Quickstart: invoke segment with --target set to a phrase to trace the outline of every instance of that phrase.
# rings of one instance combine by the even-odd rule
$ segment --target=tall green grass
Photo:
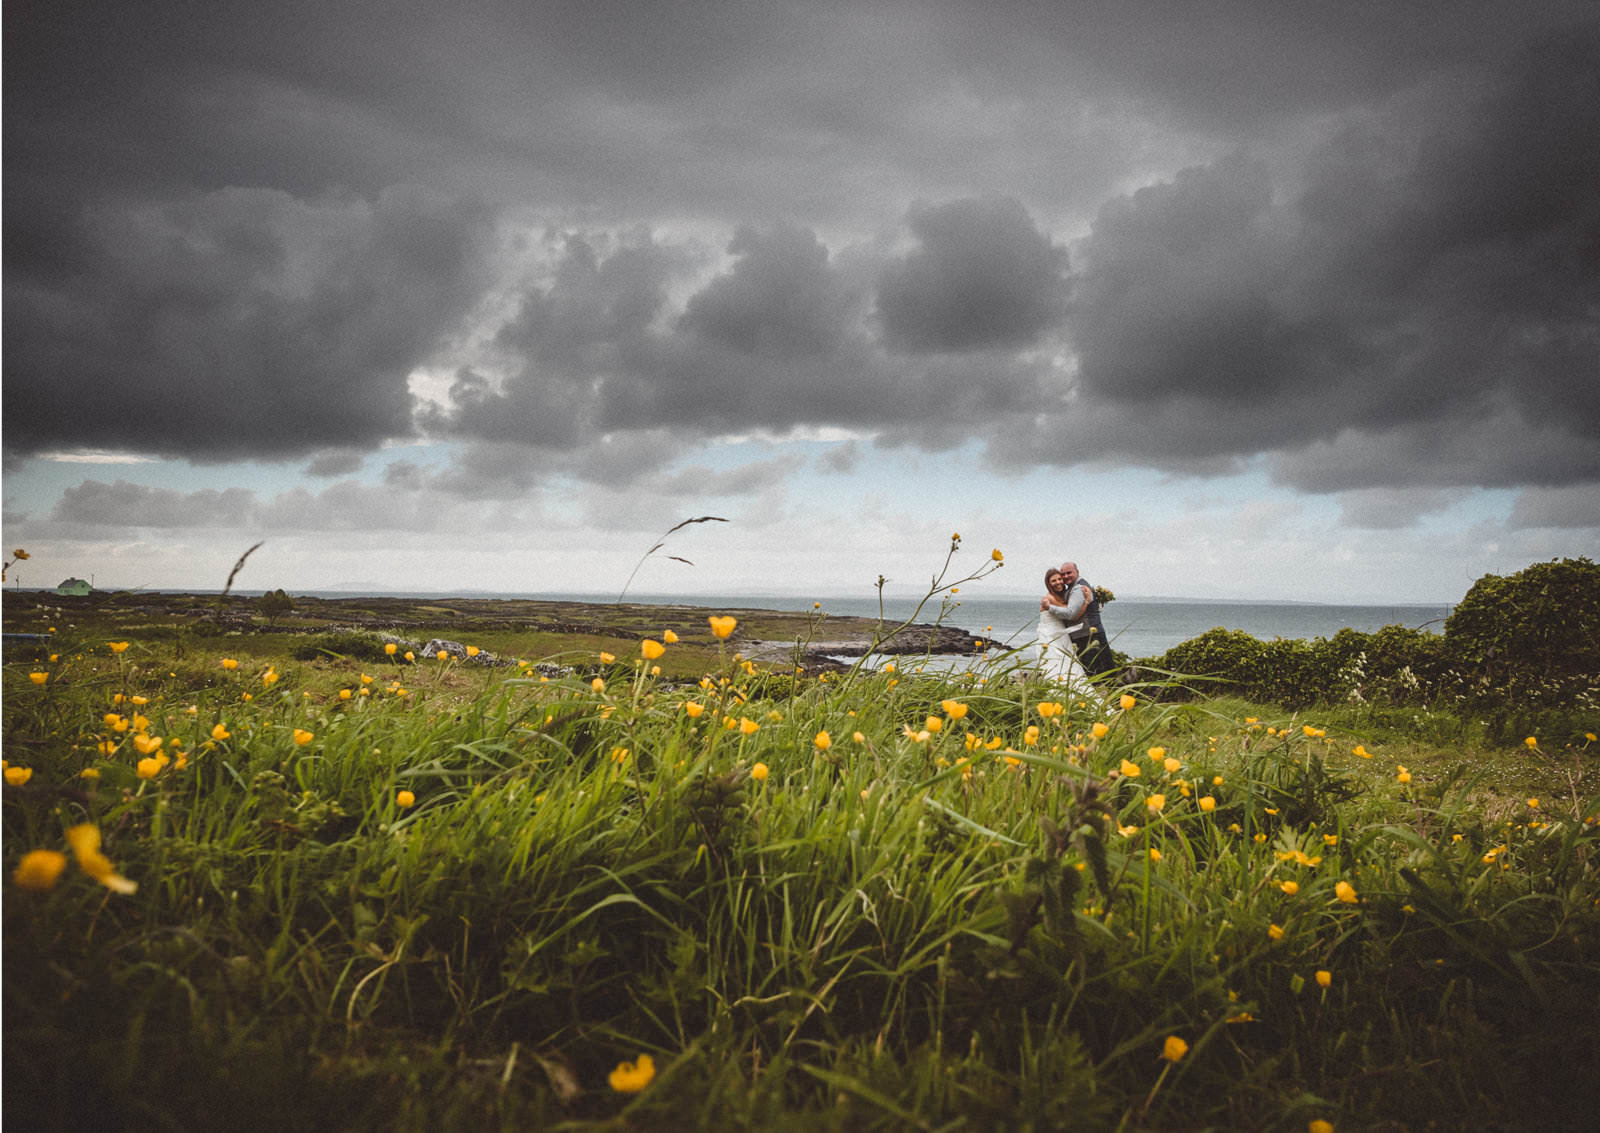
[[[1225,701],[1161,704],[1154,688],[1077,700],[1015,668],[953,676],[863,670],[818,681],[771,675],[725,652],[700,683],[663,681],[650,659],[585,656],[562,678],[430,661],[270,662],[223,670],[215,654],[60,640],[55,661],[5,668],[4,856],[9,872],[32,850],[66,851],[65,830],[91,823],[136,894],[115,894],[73,864],[52,885],[9,883],[4,914],[5,1104],[19,1127],[68,1129],[109,1113],[126,1129],[215,1129],[242,1111],[278,1128],[1303,1129],[1315,1119],[1343,1128],[1582,1128],[1600,1105],[1600,831],[1580,749],[1570,792],[1487,802],[1470,774],[1398,781],[1399,725],[1377,731]],[[640,1092],[613,1089],[611,1071],[647,1054],[656,1072]],[[166,764],[138,763],[157,735]]]

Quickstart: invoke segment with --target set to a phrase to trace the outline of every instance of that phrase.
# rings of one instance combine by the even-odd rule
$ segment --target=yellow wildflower
[[[697,702],[687,702],[684,706],[684,710],[689,717],[693,719],[699,717],[705,710],[705,706]]]
[[[1133,695],[1126,693],[1122,693],[1119,699],[1119,707],[1125,711],[1133,709],[1137,703],[1136,699]]]
[[[406,809],[412,807],[415,803],[415,796],[412,791],[403,789],[397,792],[395,800],[397,806],[402,809]]]
[[[148,757],[139,760],[136,765],[136,773],[140,779],[153,779],[165,765],[165,761],[156,757]]]
[[[661,642],[647,638],[641,641],[641,653],[645,659],[653,661],[659,659],[665,651],[665,647]]]
[[[968,706],[961,702],[951,699],[941,700],[941,708],[948,717],[953,720],[963,719],[968,713]]]
[[[1216,806],[1216,799],[1212,796],[1209,795],[1198,798],[1197,803],[1201,811],[1209,813],[1214,811]]]
[[[1099,739],[1103,738],[1108,734],[1110,729],[1108,725],[1102,722],[1095,722],[1090,729],[1094,738]]]
[[[1166,755],[1165,747],[1152,747],[1147,750],[1147,756],[1153,762],[1160,762],[1164,760]]]
[[[991,551],[991,559],[996,562],[1003,562],[1004,556],[1002,552],[997,548]]]
[[[1332,985],[1332,975],[1331,971],[1325,970],[1317,970],[1315,974],[1315,979],[1319,986],[1326,988]]]
[[[470,645],[466,645],[466,653],[468,657],[476,657],[481,651],[478,646]]]
[[[1299,884],[1294,881],[1290,880],[1281,882],[1279,886],[1282,892],[1289,896],[1293,896],[1297,894],[1299,890]]]
[[[1404,784],[1411,782],[1411,775],[1407,768],[1402,765],[1397,765],[1397,774],[1396,778],[1399,783]]]
[[[1158,793],[1149,795],[1146,799],[1146,805],[1148,810],[1153,813],[1157,813],[1164,809],[1166,802],[1166,795]]]
[[[66,830],[66,837],[80,868],[91,877],[109,889],[122,894],[131,894],[137,890],[137,883],[118,875],[113,864],[101,851],[101,833],[97,827],[91,824],[80,824]]]
[[[1359,902],[1359,898],[1355,889],[1348,881],[1340,880],[1335,887],[1336,896],[1340,902],[1352,904]]]
[[[29,678],[31,682],[37,685],[44,685],[49,679],[49,673],[41,671],[29,672]]]
[[[853,741],[858,744],[864,744],[866,740],[865,734],[860,731],[854,731],[852,734]]]
[[[1308,1133],[1334,1133],[1334,1127],[1332,1123],[1322,1119],[1314,1119],[1309,1122],[1308,1127]]]
[[[384,644],[384,651],[386,655],[393,656],[396,654],[398,648],[396,643],[390,642]]]
[[[737,625],[737,618],[730,616],[724,616],[710,615],[708,619],[708,623],[714,636],[719,639],[726,639],[731,636]]]
[[[310,743],[315,737],[313,732],[304,729],[296,728],[292,732],[294,742],[296,746],[304,746]]]
[[[1123,776],[1131,778],[1140,776],[1141,770],[1137,765],[1126,759],[1122,759],[1119,770]]]
[[[162,745],[163,741],[161,737],[152,737],[146,734],[136,734],[133,738],[134,745],[142,755],[149,756],[157,752]]]
[[[825,751],[831,747],[832,741],[830,734],[825,730],[818,732],[814,739],[814,745],[818,750]]]
[[[1267,933],[1270,939],[1274,941],[1281,941],[1285,935],[1284,929],[1276,924],[1270,924]]]
[[[1182,765],[1181,761],[1172,757],[1167,757],[1163,763],[1164,768],[1169,774],[1174,773],[1180,769]]]
[[[25,785],[31,778],[34,771],[30,768],[7,766],[3,772],[5,780],[9,785],[19,787]]]
[[[758,782],[767,780],[769,773],[769,767],[763,762],[757,762],[750,768],[750,777]]]
[[[124,641],[119,642],[108,642],[107,644],[110,651],[114,654],[120,654],[126,651],[129,647],[130,642]]]
[[[662,641],[668,645],[676,643],[679,639],[677,634],[669,628],[662,633]]]
[[[590,682],[592,690],[598,693],[604,693],[606,686],[604,679],[600,677],[596,677]]]
[[[640,1056],[636,1062],[622,1062],[608,1075],[608,1082],[613,1090],[620,1093],[637,1093],[645,1089],[655,1076],[655,1068],[651,1055],[645,1054]]]
[[[1357,744],[1352,750],[1352,754],[1364,759],[1369,759],[1373,756],[1365,749],[1363,745]]]
[[[13,882],[22,888],[38,891],[48,891],[54,887],[66,865],[66,856],[58,851],[38,848],[23,855],[13,873]]]
[[[1189,1048],[1188,1042],[1177,1036],[1173,1035],[1166,1038],[1163,1045],[1162,1057],[1172,1063],[1176,1063],[1184,1057]]]
[[[1149,857],[1152,862],[1160,862],[1162,859],[1162,855],[1159,849],[1152,847],[1149,851]]]
[[[1538,740],[1536,736],[1529,735],[1524,741],[1525,745],[1530,748],[1536,748],[1538,744]]]
[[[739,723],[739,729],[742,734],[747,735],[753,734],[760,729],[760,724],[753,720],[746,717],[741,717]]]

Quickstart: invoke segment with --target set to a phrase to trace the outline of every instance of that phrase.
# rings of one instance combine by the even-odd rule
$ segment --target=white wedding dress
[[[1079,660],[1067,626],[1058,617],[1047,611],[1041,611],[1037,628],[1038,669],[1047,680],[1066,685],[1074,695],[1097,701],[1101,698]]]

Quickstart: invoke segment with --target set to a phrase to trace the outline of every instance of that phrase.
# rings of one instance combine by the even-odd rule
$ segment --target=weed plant
[[[1311,720],[1227,700],[1168,703],[1159,684],[1075,699],[1016,664],[939,677],[893,666],[813,679],[771,674],[741,658],[733,619],[712,618],[696,641],[647,638],[632,656],[569,654],[561,676],[390,653],[307,661],[220,656],[208,642],[54,640],[48,659],[5,666],[4,1006],[7,1115],[20,1127],[203,1130],[250,1122],[283,1129],[1264,1129],[1586,1128],[1600,1107],[1600,801],[1584,784],[1593,738],[1549,755],[1527,745],[1570,790],[1488,803],[1469,769],[1430,778],[1403,770],[1406,721],[1355,714]],[[672,653],[695,645],[718,659],[698,680],[670,679]]]

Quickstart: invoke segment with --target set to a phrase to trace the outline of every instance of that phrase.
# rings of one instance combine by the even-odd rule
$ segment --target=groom
[[[1053,607],[1041,598],[1040,610],[1050,609],[1055,615],[1068,623],[1071,629],[1071,639],[1086,670],[1093,677],[1110,671],[1115,665],[1100,616],[1100,605],[1094,596],[1092,586],[1080,576],[1076,563],[1069,561],[1060,566],[1067,593],[1067,607]]]

